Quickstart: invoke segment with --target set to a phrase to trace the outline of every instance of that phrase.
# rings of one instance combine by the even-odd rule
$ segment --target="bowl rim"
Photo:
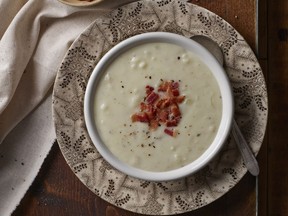
[[[230,132],[234,111],[234,107],[232,91],[230,83],[224,69],[216,59],[205,47],[193,40],[177,34],[164,32],[150,32],[134,36],[120,42],[107,52],[100,60],[94,69],[89,79],[85,93],[84,100],[84,117],[88,133],[92,142],[98,151],[106,161],[118,170],[130,176],[149,181],[167,181],[174,180],[188,176],[196,172],[208,164],[222,148]],[[136,46],[151,42],[163,42],[175,44],[181,46],[197,55],[209,68],[217,82],[222,96],[222,115],[219,127],[215,137],[213,141],[205,152],[192,162],[182,167],[170,171],[158,172],[148,171],[133,167],[118,159],[108,148],[102,141],[97,131],[94,119],[94,115],[92,110],[94,97],[95,93],[95,89],[100,78],[109,64],[122,53]]]

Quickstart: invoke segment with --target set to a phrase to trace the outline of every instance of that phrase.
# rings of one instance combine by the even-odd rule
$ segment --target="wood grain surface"
[[[267,77],[269,90],[269,109],[268,142],[268,194],[267,192],[268,215],[275,216],[277,215],[284,216],[288,215],[288,168],[287,164],[288,142],[288,85],[288,0],[278,0],[276,1],[268,1],[268,50],[268,68],[269,72]]]
[[[268,131],[264,143],[258,156],[261,172],[259,178],[259,215],[288,215],[288,203],[285,198],[288,194],[288,174],[282,170],[287,169],[283,164],[287,153],[288,145],[287,121],[288,115],[287,109],[288,105],[288,73],[287,69],[288,27],[287,19],[288,15],[288,0],[276,0],[268,3],[268,0],[259,0],[259,29],[257,29],[257,7],[256,0],[191,0],[190,2],[204,7],[219,15],[231,24],[247,41],[258,56],[261,65],[264,71],[269,92],[269,119]],[[115,207],[99,198],[83,185],[70,169],[63,157],[57,144],[55,143],[32,186],[12,216],[54,215],[85,216],[126,216],[139,215]],[[201,216],[205,215],[222,216],[249,216],[256,215],[256,178],[247,173],[242,180],[228,193],[211,204],[192,212],[188,212],[180,215]],[[258,39],[256,44],[257,34]]]

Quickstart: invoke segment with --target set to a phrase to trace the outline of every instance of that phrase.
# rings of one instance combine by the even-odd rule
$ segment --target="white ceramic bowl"
[[[146,33],[132,37],[121,42],[114,47],[108,52],[103,57],[99,62],[92,73],[87,86],[84,101],[84,113],[87,129],[92,141],[99,152],[107,162],[120,171],[134,177],[151,181],[166,181],[181,178],[194,173],[205,166],[219,151],[223,145],[230,131],[233,115],[233,100],[231,88],[227,77],[223,68],[213,56],[213,55],[202,46],[193,40],[187,38],[176,34],[160,32],[155,32],[151,33]],[[210,69],[217,81],[220,88],[222,99],[222,116],[217,134],[213,142],[208,148],[198,159],[183,167],[174,170],[162,172],[152,172],[139,169],[126,164],[113,155],[101,140],[97,131],[94,119],[94,104],[95,90],[100,77],[109,63],[122,53],[131,48],[144,43],[150,43],[152,42],[162,42],[171,43],[183,47],[197,55]]]

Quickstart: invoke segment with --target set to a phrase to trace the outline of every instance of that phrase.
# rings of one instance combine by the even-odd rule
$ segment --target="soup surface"
[[[116,157],[132,166],[149,171],[168,171],[184,166],[199,157],[211,144],[218,130],[222,113],[222,104],[219,86],[209,68],[194,54],[177,45],[166,43],[147,43],[133,48],[122,54],[113,61],[100,79],[95,96],[95,119],[98,132],[102,140]],[[168,105],[158,106],[160,100],[169,101]],[[162,89],[163,85],[169,86],[170,90]],[[152,92],[155,97],[150,96]],[[151,118],[151,111],[154,110]]]

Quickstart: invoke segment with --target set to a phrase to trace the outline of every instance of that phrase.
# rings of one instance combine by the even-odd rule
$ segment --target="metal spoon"
[[[232,134],[242,155],[245,164],[248,170],[252,175],[257,176],[258,176],[259,172],[259,167],[257,161],[255,157],[242,134],[235,120],[236,119],[233,119],[232,130]],[[224,59],[223,54],[221,49],[216,42],[211,39],[208,37],[200,35],[196,35],[191,37],[191,39],[197,42],[203,46],[217,59],[219,63],[223,66],[224,63]]]

